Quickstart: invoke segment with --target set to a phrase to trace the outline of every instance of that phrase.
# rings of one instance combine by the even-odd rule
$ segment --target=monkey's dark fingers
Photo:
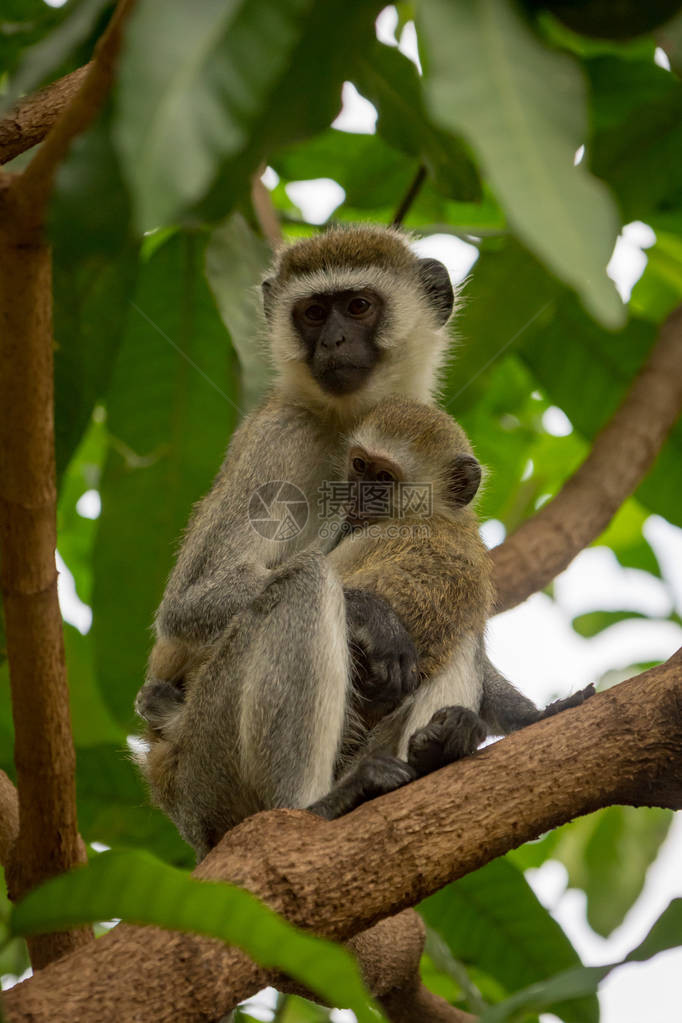
[[[454,706],[441,709],[435,713],[428,724],[413,734],[408,743],[408,762],[420,776],[424,775],[471,754],[486,737],[487,731],[485,724],[475,712],[461,706]]]
[[[308,807],[310,811],[329,820],[335,819],[352,810],[364,802],[392,791],[408,783],[416,778],[416,772],[409,764],[391,756],[378,754],[359,761],[334,787],[329,794]]]
[[[138,693],[135,702],[135,709],[138,715],[148,722],[151,728],[159,730],[167,723],[169,718],[179,711],[184,703],[184,693],[181,687],[166,681],[150,679],[143,686]]]
[[[586,700],[595,694],[595,688],[593,684],[589,684],[587,687],[568,697],[553,702],[546,707],[539,715],[540,720],[550,717],[567,709],[581,705]]]

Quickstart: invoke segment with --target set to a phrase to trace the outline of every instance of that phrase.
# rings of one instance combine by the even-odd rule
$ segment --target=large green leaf
[[[206,251],[206,275],[222,318],[229,332],[234,347],[238,355],[241,368],[243,406],[248,411],[262,398],[271,380],[271,369],[262,340],[265,333],[259,287],[271,257],[269,247],[258,238],[240,214],[233,214],[212,233]]]
[[[481,198],[481,189],[477,173],[466,147],[461,140],[435,127],[431,122],[425,106],[421,80],[413,63],[397,49],[375,42],[368,54],[363,54],[356,60],[352,76],[361,93],[373,103],[378,111],[377,132],[394,148],[420,160],[427,168],[443,193],[454,199],[472,201]]]
[[[644,941],[620,961],[599,967],[579,968],[563,972],[544,982],[533,985],[517,992],[505,1001],[486,1010],[480,1018],[480,1023],[499,1023],[511,1019],[518,1019],[520,1014],[535,1013],[550,1009],[556,1002],[571,999],[583,999],[596,991],[599,984],[612,970],[627,963],[644,961],[661,952],[679,946],[682,933],[682,899],[674,899],[653,926]]]
[[[13,11],[7,10],[4,3],[2,14],[6,24],[5,32],[0,32],[0,40],[15,37],[14,46],[6,51],[4,45],[0,50],[0,56],[14,56],[16,44],[19,40],[25,42],[37,40],[23,52],[21,61],[11,79],[10,89],[0,99],[0,112],[13,105],[17,98],[32,91],[60,66],[65,59],[90,35],[99,17],[112,0],[73,0],[59,13],[47,11],[43,4],[36,4],[31,0],[27,8],[26,0],[19,0],[22,19],[30,12],[33,16],[28,20],[14,24]],[[0,61],[0,67],[6,68],[4,61]]]
[[[558,829],[558,839],[550,855],[562,862],[568,870],[570,886],[584,890],[587,897],[587,919],[593,930],[605,937],[620,925],[642,891],[649,866],[653,863],[668,832],[672,819],[671,811],[658,808],[637,808],[613,805]]]
[[[682,202],[682,184],[678,170],[682,162],[682,84],[672,75],[649,61],[600,58],[586,63],[591,87],[593,129],[588,148],[589,161],[594,173],[607,181],[617,195],[626,220],[643,219],[653,210]]]
[[[370,1023],[383,1018],[373,1004],[350,953],[337,945],[298,930],[244,889],[223,883],[200,881],[141,852],[115,851],[99,855],[87,866],[52,880],[28,895],[12,912],[10,925],[15,935],[65,929],[99,920],[119,918],[135,924],[148,924],[210,936],[238,946],[257,962],[288,974],[330,1004],[352,1009],[361,1023]]]
[[[138,266],[137,244],[131,239],[129,203],[108,133],[108,118],[101,118],[87,134],[75,140],[65,161],[59,168],[50,214],[49,228],[53,246],[55,365],[55,423],[57,471],[62,474],[89,422],[94,405],[107,389],[128,312]]]
[[[655,246],[647,250],[647,265],[643,274],[632,290],[630,305],[634,313],[654,322],[660,322],[682,302],[682,234],[673,234],[657,229]]]
[[[133,846],[143,848],[172,864],[185,867],[193,865],[195,861],[193,851],[183,842],[173,824],[156,808],[151,806],[139,772],[132,762],[130,752],[123,741],[115,745],[81,746],[77,751],[77,787],[79,828],[86,841],[103,843],[109,846]]]
[[[111,445],[101,486],[102,509],[95,546],[94,623],[97,679],[108,707],[125,727],[131,726],[133,697],[142,682],[146,657],[151,643],[150,626],[173,560],[174,547],[195,501],[208,489],[240,410],[237,403],[239,386],[235,355],[203,275],[205,238],[178,234],[159,246],[144,265],[108,396],[108,423]]]
[[[214,178],[219,162],[245,149],[253,123],[289,61],[313,0],[199,0],[189,5],[180,0],[167,0],[161,24],[155,0],[141,0],[130,20],[119,72],[117,137],[125,171],[133,190],[138,226],[145,231],[165,223],[203,194]]]
[[[618,233],[618,217],[607,188],[580,166],[574,168],[574,154],[587,137],[586,100],[580,71],[571,57],[547,49],[535,38],[508,0],[468,0],[455,4],[442,0],[422,0],[419,6],[419,30],[424,52],[426,94],[433,118],[446,128],[465,135],[479,154],[485,170],[519,236],[565,281],[574,287],[591,313],[611,328],[624,323],[624,308],[605,271]]]
[[[498,859],[447,887],[421,904],[420,911],[427,921],[446,941],[454,957],[466,964],[473,963],[493,976],[510,992],[548,977],[561,970],[580,965],[579,957],[560,927],[538,900],[521,872],[506,860]],[[598,1020],[598,1008],[594,997],[552,1009],[568,1023]]]

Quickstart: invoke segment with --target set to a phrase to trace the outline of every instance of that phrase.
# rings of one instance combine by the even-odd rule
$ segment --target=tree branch
[[[15,757],[20,814],[18,835],[7,862],[8,891],[14,900],[47,878],[86,861],[86,851],[77,829],[74,746],[71,731],[61,618],[57,596],[56,547],[56,485],[54,436],[52,300],[51,253],[43,234],[43,220],[55,170],[73,138],[90,123],[110,88],[124,20],[135,0],[121,0],[99,43],[79,89],[60,114],[42,146],[23,173],[0,178],[0,409],[0,585],[3,597],[15,736]],[[38,968],[92,939],[91,930],[81,930],[33,939],[28,943],[34,968]]]
[[[0,769],[0,863],[7,869],[12,853],[13,847],[18,835],[19,827],[19,808],[17,790],[5,772]]]
[[[601,534],[626,498],[633,492],[651,468],[667,435],[682,410],[682,309],[681,305],[668,317],[650,354],[621,405],[596,438],[590,453],[575,474],[568,479],[557,496],[492,552],[497,590],[496,611],[500,612],[518,604],[553,580],[587,546]]]
[[[412,205],[416,199],[427,177],[427,168],[421,163],[414,177],[393,218],[391,225],[393,227],[400,227],[404,220]]]
[[[42,141],[51,129],[62,112],[78,91],[91,65],[89,64],[75,70],[36,93],[21,100],[13,110],[0,121],[0,164],[4,164]]]
[[[260,178],[263,167],[252,178],[251,198],[254,211],[264,237],[274,252],[282,245],[283,239],[280,222],[277,213],[271,199],[269,191]]]
[[[329,824],[302,811],[270,811],[250,818],[230,832],[195,871],[200,878],[230,880],[250,890],[293,922],[338,940],[344,941],[526,841],[577,816],[616,803],[682,808],[682,654],[680,650],[670,661],[592,698],[580,707],[534,725]],[[216,941],[154,929],[122,926],[92,945],[55,964],[5,994],[7,1020],[38,1023],[56,1018],[97,1018],[102,1023],[122,1019],[191,1021],[213,1019],[261,987],[271,976],[236,949],[228,949]]]

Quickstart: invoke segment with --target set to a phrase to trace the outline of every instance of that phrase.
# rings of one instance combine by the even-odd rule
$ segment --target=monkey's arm
[[[495,668],[486,655],[482,653],[482,681],[483,691],[480,715],[486,723],[491,734],[507,734],[572,707],[578,706],[595,693],[593,684],[566,698],[552,702],[541,711]]]
[[[288,407],[273,397],[244,421],[235,434],[210,492],[197,506],[187,528],[179,554],[157,614],[157,635],[183,639],[190,643],[205,643],[214,640],[237,612],[248,605],[266,584],[273,568],[314,540],[320,530],[313,496],[322,480],[330,477],[328,440],[305,410]],[[308,517],[297,532],[288,539],[273,538],[266,520],[270,512],[275,518],[282,510],[277,494],[261,489],[273,481],[285,481],[298,491],[303,505],[308,496]]]
[[[352,576],[345,581],[347,586],[374,594],[386,602],[402,622],[414,642],[419,660],[420,676],[430,678],[447,663],[458,642],[468,634],[482,634],[488,611],[489,590],[487,557],[468,557],[456,546],[427,537],[422,540],[386,540],[369,551]]]

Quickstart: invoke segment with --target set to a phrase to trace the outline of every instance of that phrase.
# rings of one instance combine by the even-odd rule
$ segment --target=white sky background
[[[489,651],[494,662],[536,702],[542,703],[575,690],[600,677],[608,669],[626,669],[631,663],[667,659],[682,643],[682,629],[671,622],[646,620],[621,623],[588,640],[577,635],[569,624],[575,615],[598,609],[636,609],[648,615],[666,616],[673,607],[682,614],[682,531],[653,515],[644,530],[662,566],[663,582],[635,569],[622,569],[608,548],[592,548],[582,552],[556,582],[554,603],[542,593],[532,597],[522,605],[493,619],[489,628]],[[584,893],[565,890],[566,872],[562,865],[553,860],[527,875],[540,899],[552,911],[587,964],[601,964],[618,959],[640,941],[672,897],[682,895],[682,817],[678,814],[667,842],[648,875],[645,890],[623,925],[606,941],[593,934],[586,921]],[[614,973],[601,985],[602,1023],[665,1023],[679,1017],[682,950],[665,953],[649,963],[627,966]],[[617,244],[608,270],[625,301],[647,263],[644,249],[653,244],[654,234],[646,224],[627,225]],[[330,179],[287,185],[287,192],[309,222],[322,223],[344,199],[343,189]],[[455,282],[464,280],[477,256],[476,248],[450,235],[437,235],[416,243],[419,253],[443,260]],[[348,82],[343,91],[344,107],[334,126],[345,131],[373,133],[377,112]],[[79,602],[63,562],[60,566],[60,600],[65,618],[87,632],[91,617],[89,609]],[[377,20],[377,34],[382,41],[394,45],[395,10],[388,7]],[[250,1013],[265,1020],[271,1019],[272,994],[266,990],[250,1002]],[[413,25],[405,27],[399,47],[416,62],[416,37]],[[549,433],[563,433],[571,426],[558,409],[544,421]],[[91,491],[79,510],[88,518],[99,515],[98,495]],[[504,532],[500,523],[489,522],[483,530],[487,543],[500,543]],[[338,1023],[355,1019],[351,1013],[338,1011],[333,1016]],[[270,171],[265,182],[272,187],[277,177]]]

